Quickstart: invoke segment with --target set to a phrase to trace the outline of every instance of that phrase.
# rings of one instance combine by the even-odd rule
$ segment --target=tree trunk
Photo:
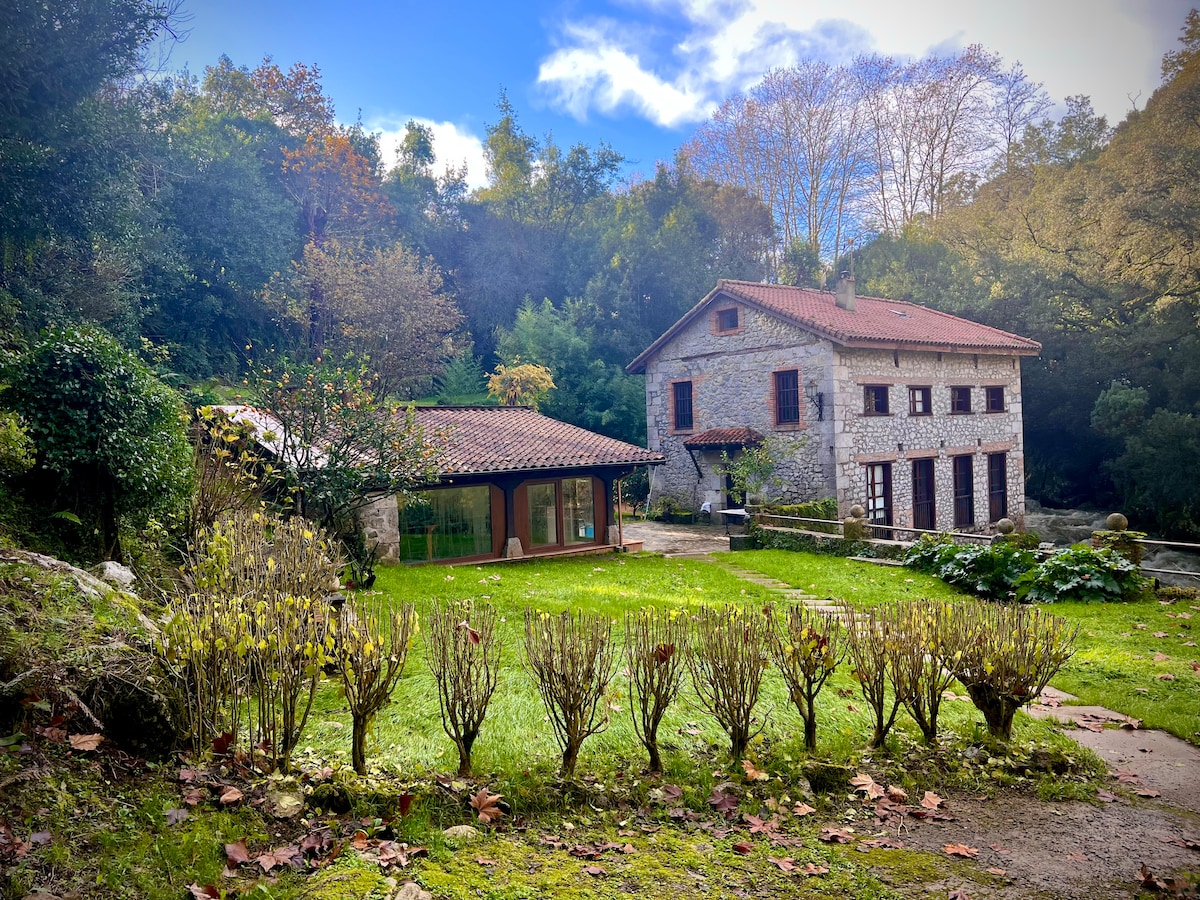
[[[816,720],[814,715],[811,711],[808,716],[804,717],[804,739],[805,749],[810,752],[815,751],[816,747]]]
[[[646,743],[646,748],[649,755],[649,771],[653,774],[661,774],[663,769],[659,748],[656,741],[650,741]]]
[[[119,526],[119,520],[115,508],[115,497],[110,486],[103,490],[101,498],[101,531],[105,558],[124,565],[123,555],[120,543]]]
[[[562,773],[564,777],[570,779],[574,777],[576,767],[578,759],[579,747],[578,743],[569,741],[563,751],[562,760]]]
[[[460,737],[456,742],[459,755],[459,765],[457,773],[458,777],[471,777],[473,774],[471,759],[471,752],[475,736],[474,734],[467,734]]]
[[[356,773],[361,776],[367,776],[367,768],[365,762],[365,745],[369,722],[356,720],[353,722],[352,741],[352,764]]]

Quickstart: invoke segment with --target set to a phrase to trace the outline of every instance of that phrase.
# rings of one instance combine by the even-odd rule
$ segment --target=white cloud
[[[405,134],[405,124],[410,118],[431,129],[435,155],[434,172],[440,175],[448,169],[456,170],[465,164],[467,168],[466,183],[470,191],[487,185],[487,166],[482,139],[450,122],[439,122],[418,117],[404,117],[395,119],[377,120],[368,126],[369,130],[380,133],[380,142],[383,160],[388,169],[394,165],[396,154]]]
[[[1160,54],[1171,48],[1192,0],[1160,0],[1147,5],[1126,0],[1008,0],[1004,3],[964,3],[960,0],[751,0],[613,0],[622,21],[599,18],[564,23],[557,37],[560,45],[539,67],[538,81],[553,106],[583,120],[592,110],[612,115],[628,110],[660,126],[675,127],[703,120],[714,106],[732,94],[752,87],[769,69],[814,57],[839,63],[865,51],[912,58],[980,43],[1011,63],[1020,62],[1031,79],[1042,82],[1053,99],[1081,93],[1091,96],[1095,108],[1116,123],[1129,109],[1131,97],[1140,95],[1140,106],[1157,85]]]

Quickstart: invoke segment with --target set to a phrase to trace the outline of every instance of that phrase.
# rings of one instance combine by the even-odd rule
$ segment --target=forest
[[[1020,67],[976,45],[949,56],[907,61],[871,56],[839,66],[813,61],[774,71],[745,95],[730,98],[648,178],[624,179],[619,147],[562,145],[523,129],[519,111],[502,91],[486,135],[487,185],[468,191],[464,172],[442,171],[430,129],[411,121],[395,159],[384,159],[378,136],[340,119],[314,65],[216,59],[200,73],[164,74],[148,57],[178,26],[178,4],[154,0],[78,0],[59,10],[17,0],[0,13],[0,359],[6,370],[0,397],[0,474],[64,529],[98,516],[111,531],[115,501],[45,445],[56,432],[36,412],[48,397],[69,397],[73,382],[43,359],[47,335],[76,335],[117,370],[145,380],[140,421],[235,397],[244,385],[280,366],[359,366],[380,394],[400,401],[487,402],[486,373],[528,362],[549,368],[555,386],[540,403],[544,413],[630,442],[646,442],[643,384],[623,367],[724,277],[823,287],[836,271],[853,268],[860,293],[918,302],[1039,340],[1043,355],[1024,362],[1027,493],[1046,506],[1119,507],[1139,526],[1167,537],[1200,535],[1200,182],[1200,12],[1188,13],[1178,45],[1163,54],[1161,87],[1119,124],[1095,114],[1087,97],[1051,98]],[[144,513],[165,495],[132,469],[120,496]],[[164,471],[188,449],[158,447]],[[35,391],[38,374],[59,381],[57,394]]]

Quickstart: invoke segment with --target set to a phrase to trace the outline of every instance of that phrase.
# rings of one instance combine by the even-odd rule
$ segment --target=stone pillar
[[[359,510],[357,516],[359,526],[362,530],[365,543],[368,548],[377,547],[377,561],[388,563],[397,563],[399,552],[398,506],[395,494],[380,494],[374,496],[369,504]]]
[[[1147,533],[1128,530],[1128,520],[1122,513],[1111,513],[1106,520],[1106,529],[1093,532],[1091,540],[1092,546],[1098,549],[1109,549],[1121,555],[1135,565],[1140,565],[1143,553],[1142,547],[1137,541],[1145,538]]]
[[[520,539],[516,537],[511,537],[506,540],[502,556],[510,559],[523,558],[523,548]]]
[[[855,504],[849,511],[849,515],[843,520],[843,537],[847,540],[865,540],[867,536],[865,510],[861,505]]]

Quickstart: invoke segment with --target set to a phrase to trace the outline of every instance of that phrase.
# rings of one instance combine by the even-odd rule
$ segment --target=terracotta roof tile
[[[1036,341],[916,304],[866,296],[856,296],[854,311],[838,307],[833,293],[804,288],[722,279],[717,288],[733,296],[749,300],[843,344],[853,345],[887,344],[935,346],[969,351],[1037,353],[1041,347]]]
[[[684,441],[684,447],[697,448],[737,446],[755,446],[761,444],[765,438],[753,428],[745,427],[734,428],[714,428],[688,438]]]
[[[636,374],[644,371],[646,361],[718,297],[732,298],[756,307],[843,346],[976,353],[1036,355],[1042,346],[1036,341],[913,303],[857,295],[853,311],[837,307],[834,293],[812,289],[772,284],[722,279],[710,293],[629,364],[627,371]]]
[[[417,422],[426,430],[426,438],[443,449],[447,475],[481,474],[586,467],[651,464],[664,461],[661,454],[540,415],[527,407],[416,407]]]

